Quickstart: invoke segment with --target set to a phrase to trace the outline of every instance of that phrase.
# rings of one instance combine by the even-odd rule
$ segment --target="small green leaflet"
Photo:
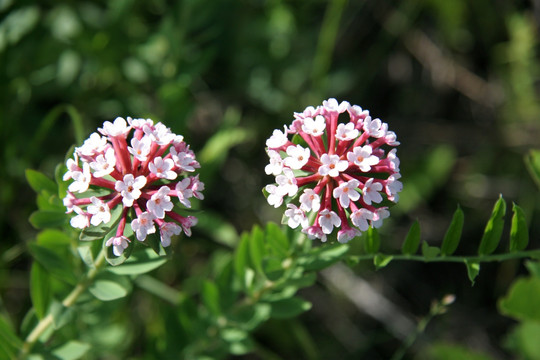
[[[459,206],[454,213],[452,220],[447,230],[442,243],[441,250],[441,255],[445,256],[448,255],[452,255],[456,250],[459,244],[461,237],[463,228],[464,220],[464,214],[461,208]]]
[[[525,218],[523,210],[519,206],[514,203],[513,206],[513,215],[511,223],[510,238],[510,251],[519,251],[523,250],[527,247],[529,240],[528,227]]]
[[[493,253],[497,247],[501,238],[502,233],[504,225],[504,218],[506,211],[506,204],[501,195],[493,208],[492,214],[485,228],[478,251],[479,255],[484,255]]]
[[[410,228],[408,233],[402,246],[402,253],[406,255],[412,255],[416,253],[418,249],[420,242],[420,238],[421,232],[420,225],[417,219]]]

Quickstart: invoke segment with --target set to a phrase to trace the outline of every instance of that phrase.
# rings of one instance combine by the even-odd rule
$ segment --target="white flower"
[[[132,119],[131,117],[127,117],[127,120],[130,126],[135,129],[143,129],[145,126],[151,128],[153,127],[153,121],[150,119],[141,119],[143,118]]]
[[[363,119],[369,116],[369,111],[367,110],[363,110],[360,106],[356,105],[351,105],[353,106],[349,106],[347,110],[350,115],[351,119],[357,120]],[[360,121],[359,122],[361,126],[364,120]]]
[[[103,128],[98,128],[99,132],[104,135],[113,137],[126,135],[130,130],[130,126],[127,126],[126,122],[122,117],[118,117],[114,120],[114,124],[108,121],[104,121]]]
[[[88,214],[82,211],[83,210],[76,206],[73,206],[73,211],[78,215],[70,219],[70,225],[75,228],[83,229],[89,227],[90,225],[90,218]]]
[[[88,213],[92,215],[90,222],[92,225],[96,226],[103,222],[105,225],[109,222],[111,218],[111,214],[108,205],[99,199],[94,196],[93,195],[90,199],[93,205],[89,205],[87,208]]]
[[[80,171],[80,169],[78,165],[78,158],[77,153],[74,153],[74,159],[68,159],[66,163],[66,166],[68,170],[64,175],[63,177],[63,181],[66,181],[72,178],[74,173]]]
[[[92,133],[89,138],[85,140],[82,146],[75,149],[77,154],[80,156],[90,156],[90,157],[103,152],[107,146],[107,138],[101,136],[97,133]]]
[[[159,145],[167,145],[171,143],[175,139],[176,135],[171,132],[165,125],[161,123],[157,123],[153,128],[149,126],[144,126],[143,129],[144,133],[155,143]]]
[[[295,119],[302,119],[310,117],[311,118],[315,117],[315,116],[320,114],[320,110],[321,110],[320,106],[316,108],[312,106],[309,106],[305,108],[303,112],[299,113],[300,112],[294,112],[294,115]]]
[[[112,244],[113,248],[113,254],[116,256],[121,256],[126,248],[129,246],[129,239],[124,236],[118,236],[116,237],[112,237],[106,241],[106,246],[110,247]]]
[[[397,135],[392,131],[387,131],[385,136],[386,144],[390,145],[391,146],[397,146],[401,144],[399,143],[401,142],[397,141]]]
[[[265,168],[265,173],[268,175],[274,175],[274,176],[278,175],[282,172],[283,166],[283,161],[280,155],[277,151],[272,150],[268,150],[267,152],[269,157],[269,163]]]
[[[108,148],[104,155],[101,154],[96,157],[95,161],[90,163],[90,167],[94,170],[93,175],[96,177],[102,177],[108,175],[113,171],[116,164],[116,158],[115,153],[113,148]]]
[[[306,217],[304,212],[295,205],[293,204],[289,204],[287,205],[287,209],[285,212],[285,216],[289,217],[288,221],[288,225],[293,229],[299,226],[300,224],[302,228],[303,228],[307,227],[308,223],[308,219]]]
[[[161,219],[165,218],[165,212],[171,211],[173,207],[173,203],[170,201],[170,197],[168,195],[170,191],[170,188],[166,186],[162,186],[157,192],[152,195],[150,200],[146,204],[149,212],[156,218]]]
[[[160,227],[160,236],[161,242],[163,247],[167,247],[170,245],[171,241],[171,237],[174,235],[178,235],[181,233],[182,229],[180,226],[175,223],[171,222],[164,222]]]
[[[350,122],[346,124],[340,123],[337,128],[336,133],[336,138],[341,141],[346,141],[354,139],[358,137],[359,133],[359,132],[356,128],[355,130],[355,126],[356,125],[351,122]]]
[[[350,204],[350,201],[357,201],[360,197],[359,191],[356,191],[360,183],[357,179],[352,179],[347,182],[343,182],[336,188],[334,188],[333,193],[334,198],[339,199],[340,204],[345,208],[348,208]]]
[[[333,155],[323,154],[320,159],[322,164],[318,169],[318,173],[323,176],[330,175],[328,176],[335,177],[339,176],[339,173],[345,171],[348,167],[348,162],[345,160],[340,160],[340,157],[337,155]]]
[[[308,134],[314,136],[322,136],[326,128],[326,120],[323,115],[319,115],[314,118],[308,117],[303,120],[302,128],[302,132],[303,131]]]
[[[280,190],[283,194],[288,194],[288,196],[293,196],[297,193],[298,189],[297,183],[296,179],[292,170],[288,168],[283,168],[283,174],[276,177],[276,182],[279,186]]]
[[[266,142],[266,146],[269,148],[278,148],[284,145],[288,142],[287,133],[287,128],[288,127],[284,126],[284,130],[282,133],[280,130],[276,129],[273,131],[272,135]]]
[[[319,226],[311,226],[304,229],[302,229],[302,232],[306,234],[310,240],[316,239],[320,239],[322,243],[327,241],[327,236]]]
[[[277,208],[282,205],[284,194],[281,188],[272,184],[270,184],[265,186],[265,189],[267,193],[268,191],[267,201],[268,203],[276,208]]]
[[[350,217],[352,223],[362,231],[366,231],[369,227],[368,220],[373,220],[375,215],[375,214],[368,210],[364,208],[360,208],[352,213]]]
[[[389,200],[394,202],[398,202],[399,198],[398,192],[399,193],[403,188],[403,184],[397,179],[401,178],[401,174],[397,173],[396,173],[389,176],[386,183],[385,190]]]
[[[324,109],[330,112],[337,112],[341,114],[341,113],[345,112],[350,105],[350,103],[346,101],[344,101],[338,104],[337,100],[335,98],[331,98],[322,102]]]
[[[373,137],[378,138],[385,136],[388,127],[386,123],[384,127],[380,119],[373,119],[372,121],[371,117],[366,117],[364,120],[364,124],[363,128],[369,135]]]
[[[84,161],[82,171],[72,171],[71,176],[75,181],[69,185],[68,190],[71,192],[77,192],[82,193],[88,190],[92,176],[90,172],[90,167],[88,163]]]
[[[283,162],[285,166],[298,170],[302,168],[308,161],[310,156],[310,152],[309,148],[304,148],[300,145],[292,146],[287,147],[286,151],[289,157],[285,158]]]
[[[139,141],[136,137],[131,139],[131,147],[128,147],[128,151],[136,158],[141,162],[146,161],[151,149],[151,141],[149,137],[143,136]]]
[[[362,188],[364,202],[368,205],[371,205],[372,202],[380,203],[383,199],[379,192],[380,191],[382,190],[383,186],[381,183],[377,182],[373,182],[374,178],[370,178],[364,185],[363,190]]]
[[[300,202],[300,209],[304,210],[305,211],[318,211],[320,208],[320,198],[319,196],[314,190],[310,189],[305,189],[299,200]]]
[[[115,190],[121,193],[124,206],[129,207],[133,206],[133,201],[137,199],[142,195],[140,189],[146,185],[146,177],[141,175],[136,178],[134,178],[133,174],[125,174],[123,180],[124,181],[118,180],[115,184]]]
[[[192,216],[189,216],[185,218],[181,223],[182,228],[185,234],[189,237],[192,235],[191,228],[191,227],[196,225],[198,223],[198,219],[196,217]]]
[[[370,171],[372,166],[376,165],[380,160],[376,155],[372,155],[372,146],[366,145],[361,147],[359,146],[355,147],[352,152],[348,152],[347,155],[348,160],[358,166],[361,171],[366,172]]]
[[[328,209],[325,209],[319,212],[320,215],[318,220],[319,224],[321,227],[324,234],[330,234],[332,231],[334,226],[336,226],[337,227],[341,225],[341,220],[340,218],[335,212]]]
[[[150,172],[160,178],[164,178],[169,180],[173,180],[177,177],[177,173],[172,170],[175,165],[173,159],[164,159],[160,157],[156,157],[153,162],[149,163],[149,168]]]
[[[191,208],[191,203],[188,199],[193,196],[193,193],[190,187],[191,183],[191,179],[190,178],[186,178],[181,181],[177,183],[175,188],[177,197],[178,197],[181,204],[188,208]]]
[[[148,234],[155,233],[156,229],[155,228],[153,219],[154,219],[153,215],[147,212],[143,212],[135,219],[131,222],[131,226],[133,230],[136,234],[137,239],[140,241],[144,241]]]
[[[361,234],[360,233],[357,229],[356,229],[349,227],[348,228],[342,229],[338,231],[337,238],[338,242],[342,243],[346,243],[353,239],[355,237]]]
[[[390,216],[390,212],[385,208],[380,208],[376,210],[376,211],[373,218],[372,225],[374,228],[378,228],[382,226],[383,220],[384,219],[389,217]]]

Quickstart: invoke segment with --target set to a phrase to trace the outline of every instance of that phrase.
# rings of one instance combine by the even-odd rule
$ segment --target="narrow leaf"
[[[0,343],[4,351],[4,355],[6,355],[6,358],[15,358],[18,351],[21,347],[23,343],[23,341],[17,337],[17,336],[8,322],[3,318],[5,317],[0,316]]]
[[[248,233],[243,233],[239,244],[234,255],[234,265],[235,273],[241,278],[243,278],[245,273],[248,261],[249,241],[250,237]]]
[[[531,176],[539,188],[540,188],[540,150],[531,150],[525,157],[525,163],[527,167]]]
[[[37,262],[33,262],[31,269],[30,278],[30,294],[33,306],[35,310],[37,317],[41,320],[46,314],[50,304],[51,298],[50,283],[50,279],[49,275],[44,267]]]
[[[478,275],[480,270],[480,263],[477,261],[472,261],[466,260],[465,263],[467,270],[468,276],[470,280],[472,285],[474,285],[475,281],[475,279]]]
[[[402,253],[406,255],[411,255],[416,253],[418,249],[420,242],[420,238],[421,232],[419,222],[416,220],[412,225],[408,233],[402,246]]]
[[[324,245],[313,249],[304,257],[298,259],[299,264],[304,266],[305,270],[313,271],[317,271],[328,267],[332,265],[341,259],[348,251],[349,247],[347,244],[335,243],[331,245]]]
[[[120,275],[138,275],[146,273],[151,271],[159,267],[164,264],[167,260],[167,258],[159,256],[151,249],[148,248],[143,251],[137,251],[132,254],[132,256],[120,265],[112,267],[106,268],[109,272]]]
[[[366,252],[366,253],[371,254],[377,253],[380,247],[380,240],[377,229],[371,227],[363,234],[366,234],[362,237],[364,238],[364,248]]]
[[[40,192],[45,191],[51,194],[56,194],[58,190],[56,183],[48,177],[40,172],[31,169],[27,169],[25,173],[27,181],[32,189],[37,193],[42,193]]]
[[[393,256],[391,255],[377,254],[374,258],[374,264],[377,270],[378,270],[386,266],[393,260]]]
[[[529,240],[528,227],[525,218],[523,210],[519,206],[514,203],[513,206],[513,214],[511,223],[510,238],[510,251],[519,251],[523,250],[527,247]]]
[[[265,251],[264,234],[260,227],[254,225],[249,243],[249,252],[252,265],[255,270],[263,275],[263,264],[262,264]]]
[[[493,209],[492,214],[485,228],[484,232],[478,251],[479,255],[484,255],[491,254],[497,247],[500,241],[504,225],[504,218],[506,211],[506,204],[501,195]]]
[[[202,289],[202,299],[207,308],[210,312],[212,314],[217,317],[220,316],[221,312],[219,300],[219,290],[215,283],[208,281],[204,281]]]
[[[464,214],[461,208],[459,206],[454,213],[452,220],[449,226],[444,237],[441,248],[441,253],[443,256],[448,255],[452,255],[456,250],[459,244],[461,238],[464,221]]]
[[[287,237],[278,225],[271,222],[267,224],[265,231],[265,238],[266,242],[275,253],[281,256],[286,257],[288,254],[290,245]]]

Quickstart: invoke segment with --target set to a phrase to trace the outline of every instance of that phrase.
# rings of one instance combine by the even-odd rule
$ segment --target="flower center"
[[[330,164],[329,167],[330,169],[334,169],[335,168],[335,164]]]
[[[133,186],[129,185],[127,189],[129,193],[133,192],[134,189]]]
[[[364,157],[360,156],[358,156],[357,159],[358,162],[362,162],[364,159]]]

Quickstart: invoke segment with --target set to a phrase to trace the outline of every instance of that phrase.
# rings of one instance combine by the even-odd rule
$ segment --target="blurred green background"
[[[0,292],[2,309],[18,325],[30,305],[27,283],[30,259],[24,248],[36,233],[26,219],[35,208],[35,196],[25,181],[24,170],[31,167],[52,176],[56,164],[62,161],[71,145],[78,144],[105,121],[119,116],[148,117],[165,123],[174,133],[183,134],[202,162],[201,177],[207,186],[201,221],[192,238],[176,241],[175,258],[160,275],[171,285],[183,289],[185,277],[200,273],[214,252],[236,242],[237,233],[268,221],[280,221],[282,212],[267,205],[260,189],[274,180],[263,173],[267,161],[263,143],[273,130],[291,122],[293,113],[332,97],[359,105],[385,121],[398,136],[404,192],[381,233],[384,250],[397,250],[413,219],[421,222],[423,239],[438,246],[457,203],[465,210],[465,234],[458,253],[474,253],[492,207],[499,194],[523,207],[531,224],[531,247],[538,247],[540,208],[537,188],[528,175],[522,159],[529,149],[540,148],[540,123],[538,42],[540,10],[538,1],[441,0],[293,1],[268,0],[98,1],[0,1],[0,123],[1,127],[0,194]],[[424,342],[453,341],[502,359],[509,354],[502,343],[513,322],[497,314],[496,301],[523,267],[519,261],[485,265],[472,289],[463,266],[395,262],[377,273],[371,264],[359,264],[353,269],[412,318],[428,313],[430,301],[451,292],[458,297],[450,313],[430,324]],[[353,305],[323,277],[317,286],[302,293],[314,303],[314,310],[287,324],[273,322],[259,329],[258,340],[283,358],[387,358],[400,343],[387,324]],[[134,331],[125,343],[126,354],[143,357],[150,349],[136,339],[153,335]]]

